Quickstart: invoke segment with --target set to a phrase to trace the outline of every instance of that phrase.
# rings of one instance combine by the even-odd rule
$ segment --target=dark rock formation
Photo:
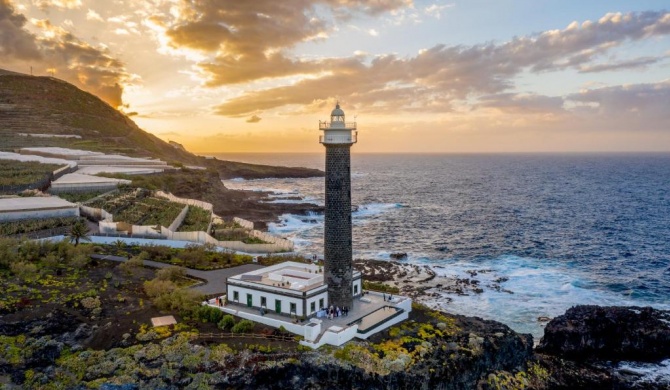
[[[563,315],[557,317],[547,324],[544,336],[540,342],[538,351],[577,360],[596,358],[611,360],[656,361],[670,357],[670,313],[647,307],[617,307],[577,306],[570,309]]]

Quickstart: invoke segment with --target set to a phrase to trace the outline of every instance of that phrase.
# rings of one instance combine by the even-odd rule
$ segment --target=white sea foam
[[[582,304],[605,305],[649,305],[649,303],[630,299],[615,292],[597,289],[587,275],[581,275],[575,270],[569,270],[551,261],[510,256],[503,256],[499,258],[479,262],[439,261],[432,260],[424,262],[410,261],[431,265],[438,276],[453,278],[454,277],[479,280],[484,292],[463,296],[443,293],[441,298],[430,298],[426,303],[453,313],[478,316],[503,322],[518,332],[533,334],[537,341],[543,335],[543,323],[538,321],[538,317],[545,316],[550,318],[563,314],[569,307]],[[652,305],[661,309],[668,309],[670,305]],[[496,284],[498,278],[508,279]],[[468,271],[478,271],[474,277]],[[501,288],[499,292],[496,288],[498,284]],[[447,297],[453,300],[449,303]]]
[[[664,385],[670,387],[670,359],[657,363],[627,362],[622,362],[618,364],[617,369],[624,371],[627,373],[633,373],[639,376],[639,379],[635,380],[635,384],[639,385],[643,384]]]
[[[352,218],[357,219],[362,219],[380,214],[388,211],[393,209],[403,207],[400,203],[371,203],[359,205],[357,210],[352,213]]]

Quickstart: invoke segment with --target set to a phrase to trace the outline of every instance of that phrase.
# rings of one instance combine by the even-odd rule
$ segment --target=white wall
[[[172,194],[161,191],[156,191],[154,195],[167,199],[176,203],[195,206],[200,207],[208,211],[213,212],[213,205],[210,203],[202,201],[191,199],[180,198]]]
[[[233,221],[237,223],[241,226],[247,229],[252,229],[255,227],[254,226],[253,222],[241,218],[235,217],[234,216]]]
[[[355,296],[360,296],[362,292],[362,280],[360,277],[359,279],[355,279],[352,284],[352,295]],[[357,290],[356,288],[357,285]]]
[[[0,212],[0,221],[5,222],[32,219],[58,218],[77,217],[79,216],[79,208],[75,206],[75,207],[59,209],[26,211],[25,210],[19,211]]]
[[[327,292],[322,293],[308,300],[307,309],[308,313],[303,313],[303,303],[304,299],[299,297],[291,297],[270,293],[272,292],[259,291],[249,288],[232,285],[227,285],[227,296],[228,302],[234,302],[247,307],[247,294],[252,294],[252,308],[261,308],[261,297],[266,297],[266,309],[270,312],[275,313],[275,300],[281,300],[281,314],[290,315],[290,304],[293,303],[296,305],[296,310],[295,315],[299,317],[311,315],[309,312],[310,308],[309,303],[313,301],[317,301],[317,311],[318,309],[318,299],[323,298],[327,303]],[[234,298],[236,290],[239,295],[239,300],[235,302]]]
[[[58,183],[52,182],[49,192],[55,194],[65,192],[82,192],[105,191],[112,190],[118,188],[117,183],[108,182],[100,183]]]
[[[188,213],[189,207],[190,206],[186,205],[168,228],[170,230],[176,232],[179,227],[182,223],[185,218],[187,213]]]
[[[94,208],[82,205],[79,205],[81,215],[83,215],[91,218],[109,222],[113,222],[113,215],[100,208]],[[114,225],[114,229],[115,227],[117,225]]]

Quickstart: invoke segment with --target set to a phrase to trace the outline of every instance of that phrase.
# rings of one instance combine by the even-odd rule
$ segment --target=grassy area
[[[119,192],[112,192],[98,198],[86,202],[86,206],[104,209],[109,212],[113,212],[120,209],[128,204],[134,198],[147,196],[150,192],[139,192],[134,189],[126,187],[120,187]]]
[[[0,160],[0,186],[12,186],[27,185],[43,179],[47,175],[62,167],[55,164],[44,164],[36,162],[24,162],[12,160]]]
[[[184,205],[157,198],[142,198],[130,203],[119,212],[114,215],[114,220],[126,222],[135,225],[154,225],[169,226],[176,218],[183,209]]]
[[[76,192],[72,193],[59,193],[55,195],[70,202],[77,203],[82,203],[94,198],[104,193],[102,192]]]
[[[155,245],[143,246],[135,245],[129,246],[119,240],[116,244],[101,246],[101,253],[126,257],[130,258],[140,256],[144,259],[149,259],[155,261],[194,269],[205,270],[209,270],[225,268],[252,263],[252,256],[239,254],[218,252],[210,245],[199,245],[195,244],[183,249],[179,248],[172,248],[161,245]]]
[[[189,206],[188,212],[178,231],[206,231],[209,226],[211,219],[211,212],[199,207],[193,206]]]
[[[381,282],[378,282],[363,280],[363,289],[368,290],[389,293],[397,294],[400,292],[399,288],[385,284]]]
[[[257,237],[248,236],[248,237],[242,239],[242,242],[246,244],[268,244],[269,242],[263,240]]]
[[[17,221],[0,223],[0,236],[8,236],[29,233],[48,229],[52,229],[67,226],[72,226],[80,218],[76,217],[69,218],[56,218],[38,219]]]
[[[101,208],[114,215],[114,220],[120,222],[124,222],[135,225],[154,225],[169,226],[181,212],[185,206],[182,204],[171,202],[163,198],[151,197],[151,192],[146,190],[137,190],[129,188],[125,188],[118,192],[109,194],[95,199],[86,203],[88,207]]]

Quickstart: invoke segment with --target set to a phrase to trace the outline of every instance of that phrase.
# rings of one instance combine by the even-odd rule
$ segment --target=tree
[[[70,237],[70,241],[74,243],[75,247],[79,245],[81,239],[82,240],[91,241],[88,235],[89,229],[85,222],[81,220],[79,220],[72,226],[68,235]]]

